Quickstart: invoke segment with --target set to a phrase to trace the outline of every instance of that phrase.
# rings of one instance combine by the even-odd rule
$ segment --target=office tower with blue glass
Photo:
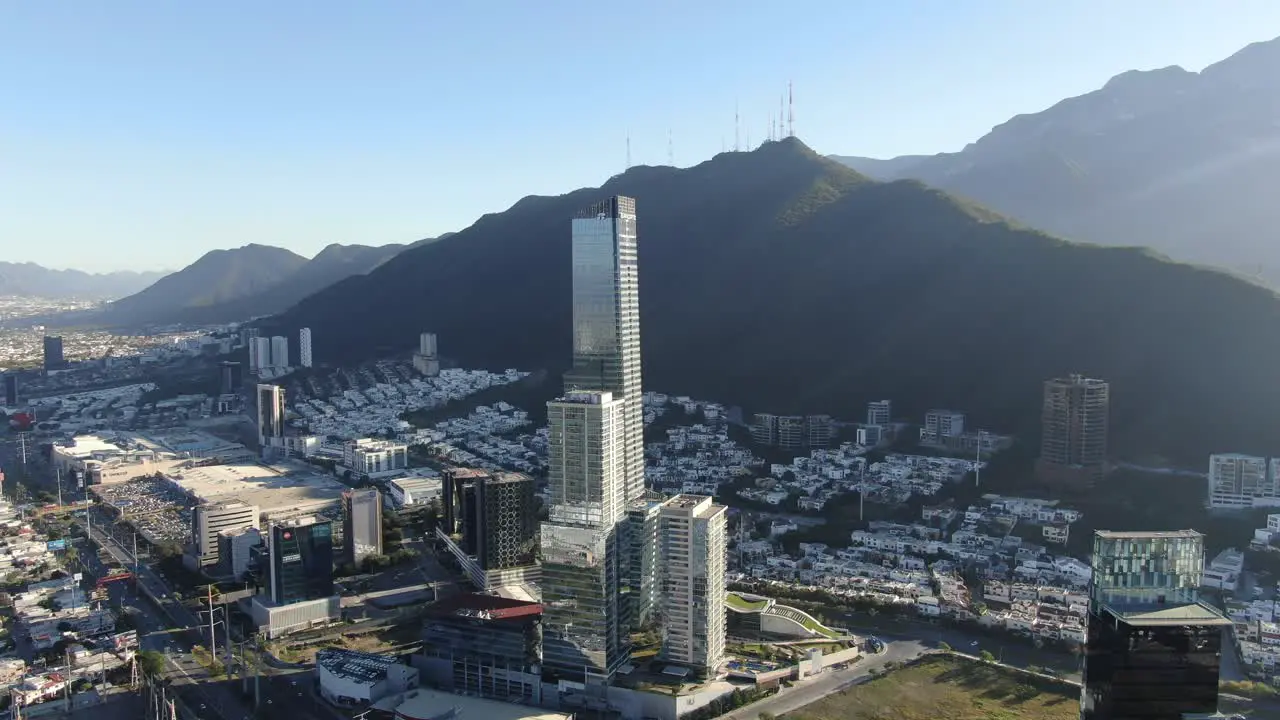
[[[542,584],[544,611],[544,666],[552,676],[592,683],[607,683],[627,658],[630,624],[643,613],[636,605],[648,594],[631,590],[651,584],[652,580],[634,577],[632,569],[646,566],[630,559],[637,550],[628,530],[629,507],[645,502],[636,217],[634,199],[617,196],[580,210],[571,221],[572,291],[572,366],[564,376],[565,396],[548,404],[550,432],[549,519],[541,528]]]
[[[645,494],[640,330],[635,199],[617,196],[581,211],[572,221],[572,239],[573,365],[563,378],[566,391],[583,390],[608,392],[623,403],[624,461],[623,492],[628,504],[642,499]]]
[[[1180,720],[1189,715],[1216,712],[1222,632],[1232,622],[1198,596],[1204,562],[1204,536],[1193,530],[1150,532],[1098,531],[1094,535],[1087,640],[1084,658],[1081,720]]]

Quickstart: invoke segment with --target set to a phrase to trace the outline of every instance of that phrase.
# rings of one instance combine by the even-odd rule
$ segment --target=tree
[[[939,649],[943,651],[949,652],[953,650],[952,646],[945,642],[941,642],[939,645]]]
[[[145,674],[153,676],[161,674],[165,665],[165,659],[163,654],[159,652],[150,650],[145,650],[137,653],[137,658],[139,667]]]
[[[987,663],[995,663],[995,656],[990,652],[986,650],[982,650],[979,656],[982,662]]]
[[[772,713],[768,712],[761,712],[758,716],[758,720],[776,720],[776,716]]]

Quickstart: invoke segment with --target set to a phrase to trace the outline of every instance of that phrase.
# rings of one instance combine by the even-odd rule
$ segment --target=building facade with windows
[[[1094,535],[1088,624],[1083,669],[1081,720],[1180,720],[1187,714],[1216,712],[1223,631],[1232,624],[1219,610],[1199,597],[1204,561],[1203,535],[1195,531],[1123,532],[1098,530]]]
[[[619,530],[625,505],[625,402],[606,391],[576,391],[548,404],[549,436],[548,521],[541,526],[542,584],[544,611],[544,664],[550,671],[566,679],[606,683],[626,659],[626,635],[620,612],[620,548]]]
[[[658,530],[659,602],[662,624],[662,659],[688,668],[700,677],[714,677],[724,659],[726,636],[726,566],[728,546],[727,507],[713,503],[712,497],[681,494],[667,500],[660,505]]]
[[[1077,374],[1044,382],[1042,410],[1042,437],[1040,453],[1036,466],[1036,477],[1044,485],[1061,489],[1081,490],[1092,486],[1104,478],[1109,427],[1109,383]]]

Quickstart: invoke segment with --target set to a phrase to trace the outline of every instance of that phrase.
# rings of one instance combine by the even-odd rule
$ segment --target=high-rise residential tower
[[[270,338],[270,361],[266,364],[273,368],[286,368],[290,366],[289,359],[289,342],[287,337],[283,336],[274,336]]]
[[[624,498],[629,502],[644,498],[644,459],[636,215],[634,198],[616,196],[580,211],[572,220],[572,289],[573,365],[564,377],[565,391],[582,390],[606,391],[624,404]]]
[[[701,677],[714,676],[724,659],[726,636],[726,604],[727,507],[715,504],[712,497],[680,494],[662,503],[659,515],[658,539],[659,593],[662,622],[662,658],[666,661],[685,666]]]
[[[413,365],[418,372],[429,377],[439,376],[440,370],[440,364],[438,354],[437,336],[433,333],[425,332],[420,334],[418,351],[413,354]]]
[[[381,494],[375,487],[348,491],[343,493],[344,561],[352,565],[357,565],[367,557],[381,555],[383,550],[382,537],[382,511]]]
[[[1076,375],[1045,381],[1042,414],[1042,443],[1035,476],[1041,483],[1055,488],[1084,489],[1101,480],[1104,474],[1107,448],[1109,405],[1109,384],[1105,381]]]
[[[313,366],[312,346],[312,332],[309,328],[302,328],[299,332],[299,365],[305,368],[309,368]]]
[[[548,520],[541,526],[542,588],[544,611],[544,665],[550,672],[568,680],[589,681],[592,685],[606,684],[626,658],[626,631],[620,614],[620,527],[624,518],[626,465],[625,438],[626,402],[606,391],[574,391],[548,404],[549,435]]]
[[[264,448],[272,444],[273,439],[283,438],[284,434],[285,412],[285,403],[284,388],[273,384],[258,384],[257,389],[257,415],[259,438],[260,445]]]
[[[1083,672],[1081,720],[1179,720],[1197,713],[1210,714],[1217,710],[1222,633],[1233,622],[1198,597],[1204,563],[1203,535],[1192,530],[1153,532],[1118,532],[1098,530],[1094,536],[1087,635]]]
[[[271,368],[271,338],[267,337],[253,336],[248,340],[249,367],[252,374],[259,375],[263,369]]]

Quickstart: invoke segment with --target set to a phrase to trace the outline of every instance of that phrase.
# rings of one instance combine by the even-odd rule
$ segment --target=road
[[[846,628],[859,635],[871,634],[886,639],[919,639],[934,648],[945,642],[958,651],[976,655],[985,649],[1005,664],[1024,669],[1032,667],[1046,668],[1064,679],[1074,682],[1080,681],[1080,661],[1076,656],[1055,648],[1036,648],[1025,639],[998,631],[988,633],[922,620],[904,620],[895,616],[882,615],[871,617],[864,613],[844,613],[829,611],[823,614],[835,625]]]
[[[922,654],[929,648],[920,640],[901,639],[887,641],[884,653],[866,656],[845,670],[830,669],[813,678],[801,681],[790,688],[785,688],[775,695],[723,716],[721,720],[757,720],[760,714],[766,712],[779,716],[795,711],[828,695],[865,679],[871,675],[872,670],[880,671],[890,662],[901,664]]]

